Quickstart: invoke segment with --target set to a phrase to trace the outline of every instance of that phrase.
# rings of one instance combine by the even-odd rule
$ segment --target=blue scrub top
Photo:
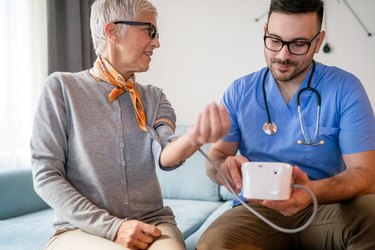
[[[307,173],[310,179],[314,180],[333,176],[346,169],[342,158],[342,154],[356,153],[375,149],[375,118],[369,99],[360,81],[355,76],[336,67],[327,66],[317,62],[315,71],[310,86],[314,88],[321,94],[321,110],[319,130],[316,141],[325,140],[323,145],[314,146],[297,144],[298,139],[304,140],[300,126],[297,108],[297,91],[288,105],[284,100],[275,81],[270,72],[266,75],[265,87],[271,120],[277,124],[279,130],[273,135],[266,135],[263,130],[263,125],[267,120],[267,114],[263,99],[262,88],[263,77],[267,68],[241,78],[233,82],[224,94],[222,101],[227,108],[231,118],[231,130],[223,140],[230,142],[239,142],[239,153],[252,161],[285,162],[298,166]],[[301,108],[307,139],[312,141],[315,131],[317,104],[315,95],[310,91],[304,91],[300,98]],[[311,73],[311,68],[309,73],[301,85],[299,90],[307,86],[308,79]]]

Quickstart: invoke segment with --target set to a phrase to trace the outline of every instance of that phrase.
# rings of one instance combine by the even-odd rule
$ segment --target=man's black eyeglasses
[[[148,26],[148,32],[151,39],[159,38],[159,33],[157,31],[156,27],[151,23],[147,22],[129,21],[115,21],[114,24],[122,24],[138,26]]]
[[[271,36],[264,35],[263,40],[264,38],[264,44],[267,49],[273,51],[273,52],[277,52],[281,51],[285,44],[286,45],[287,45],[289,52],[294,55],[303,55],[307,54],[312,43],[318,36],[321,32],[319,31],[310,41],[296,40],[288,41],[284,41],[278,38]]]

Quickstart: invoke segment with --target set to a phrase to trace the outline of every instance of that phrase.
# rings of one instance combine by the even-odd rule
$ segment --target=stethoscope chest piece
[[[263,126],[263,130],[265,134],[270,135],[274,135],[277,131],[277,125],[273,122],[270,123],[266,122],[265,122]]]

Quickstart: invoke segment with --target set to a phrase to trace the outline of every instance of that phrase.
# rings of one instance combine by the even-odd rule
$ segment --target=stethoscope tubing
[[[313,76],[315,72],[316,64],[313,59],[313,68],[308,80],[307,87],[301,89],[297,94],[297,107],[301,131],[305,141],[300,140],[296,140],[298,144],[306,145],[310,145],[314,146],[324,144],[323,140],[316,142],[317,137],[319,130],[319,124],[321,109],[321,97],[319,92],[315,88],[311,87],[311,81]],[[305,132],[302,115],[300,104],[300,100],[301,94],[306,91],[310,91],[315,94],[317,101],[318,106],[317,111],[314,136],[312,140],[308,140]],[[267,117],[267,123],[269,126],[273,124],[276,129],[273,133],[269,133],[269,131],[263,130],[268,135],[272,135],[277,132],[277,128],[276,124],[272,121],[267,100],[267,96],[265,88],[265,82],[270,68],[267,68],[263,76],[262,85],[262,89],[263,99],[266,111]]]
[[[266,92],[265,87],[265,82],[267,75],[269,71],[269,68],[267,68],[264,74],[262,84],[262,90],[264,103],[266,111],[267,116],[267,120],[268,124],[271,124],[272,122],[270,114],[268,105]]]

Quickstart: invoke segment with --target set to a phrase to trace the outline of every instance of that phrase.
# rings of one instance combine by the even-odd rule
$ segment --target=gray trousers
[[[198,250],[244,249],[248,250],[255,249],[334,249],[352,249],[358,250],[375,249],[375,194],[368,194],[346,202],[324,205],[319,205],[317,216],[311,225],[305,230],[299,233],[293,234],[282,233],[274,229],[259,219],[249,211],[242,205],[235,207],[227,211],[213,222],[202,236],[197,245]],[[259,205],[249,202],[248,204],[262,214],[271,221],[282,227],[289,228],[296,228],[302,226],[312,213],[312,206],[306,209],[293,216],[284,216],[277,212]]]

